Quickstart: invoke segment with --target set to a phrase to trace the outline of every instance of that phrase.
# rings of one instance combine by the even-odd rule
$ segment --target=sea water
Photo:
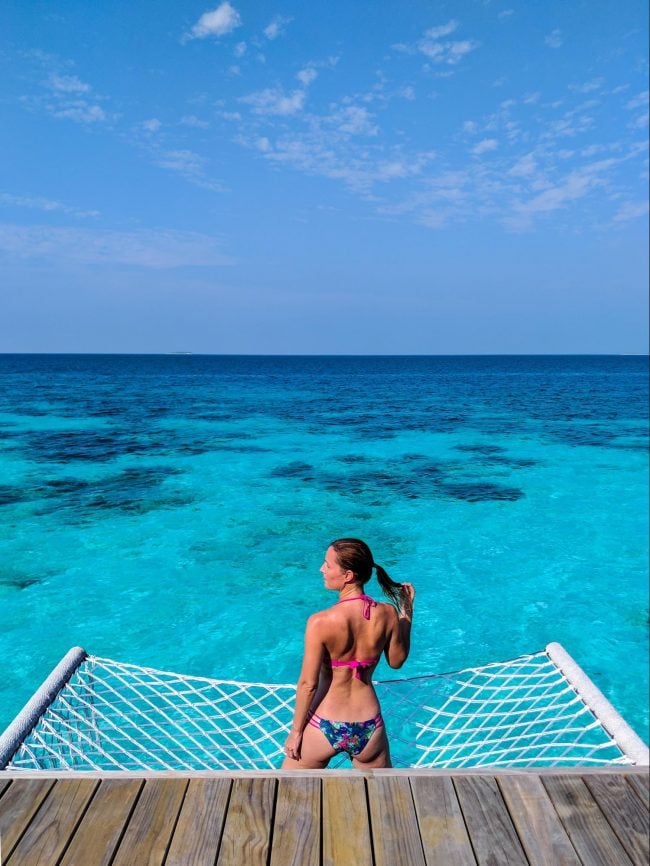
[[[411,657],[399,673],[380,663],[376,679],[436,673],[511,658],[559,640],[644,739],[648,730],[648,358],[615,356],[311,357],[5,355],[0,358],[0,725],[3,729],[71,645],[82,645],[92,654],[190,674],[262,682],[294,682],[300,669],[305,618],[336,600],[324,590],[319,570],[328,541],[341,536],[361,536],[394,579],[411,581],[417,589]]]

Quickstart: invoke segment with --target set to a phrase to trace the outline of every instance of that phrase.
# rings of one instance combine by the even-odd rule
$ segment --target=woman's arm
[[[410,638],[415,590],[411,583],[403,583],[400,591],[401,601],[399,614],[395,611],[384,653],[389,666],[393,668],[400,668],[408,657],[410,649]]]
[[[322,637],[322,627],[319,615],[315,614],[308,619],[305,634],[305,645],[302,668],[297,684],[296,699],[292,728],[285,744],[285,752],[289,758],[299,759],[301,741],[311,703],[317,690],[324,648]]]

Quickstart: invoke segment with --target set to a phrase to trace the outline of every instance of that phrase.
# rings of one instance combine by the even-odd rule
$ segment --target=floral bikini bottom
[[[323,718],[313,713],[308,723],[322,732],[336,753],[346,752],[352,758],[360,754],[368,743],[375,730],[383,726],[383,720],[380,713],[370,720],[358,722],[332,721]]]

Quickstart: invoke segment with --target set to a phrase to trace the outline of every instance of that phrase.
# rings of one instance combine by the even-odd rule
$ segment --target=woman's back
[[[400,667],[408,657],[412,606],[414,591],[412,585],[395,583],[374,560],[368,546],[358,539],[338,539],[328,547],[321,570],[325,588],[338,592],[339,600],[333,606],[309,617],[305,633],[305,648],[301,673],[298,681],[293,726],[286,743],[284,768],[324,767],[335,754],[346,751],[357,768],[390,766],[390,755],[387,737],[372,679],[373,672],[383,653],[391,667]],[[377,602],[365,594],[364,587],[374,569],[382,591],[401,609],[400,615],[393,605]]]

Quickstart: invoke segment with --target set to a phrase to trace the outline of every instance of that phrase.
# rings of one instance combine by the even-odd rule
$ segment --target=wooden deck
[[[321,866],[455,866],[459,864],[523,864],[623,866],[648,863],[648,769],[641,768],[620,771],[460,772],[398,771],[302,773],[95,775],[0,774],[0,866],[199,866]]]

